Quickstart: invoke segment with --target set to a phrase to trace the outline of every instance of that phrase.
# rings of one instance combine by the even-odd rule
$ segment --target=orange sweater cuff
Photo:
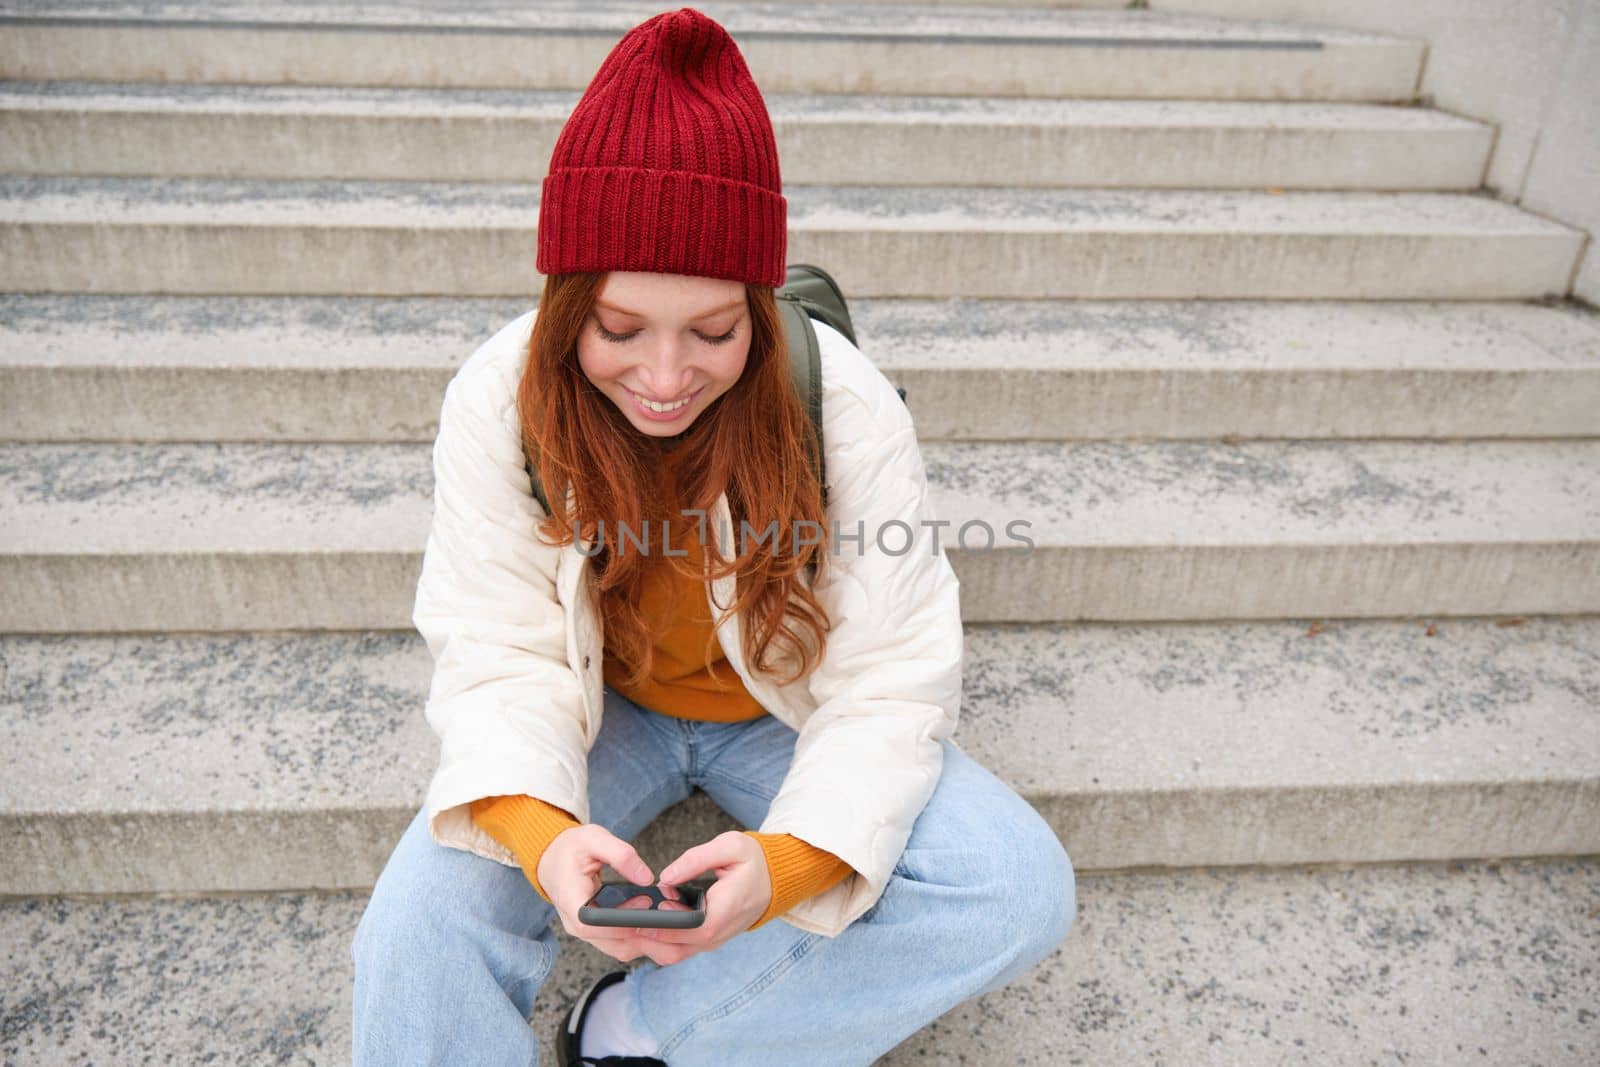
[[[827,890],[855,872],[851,866],[830,852],[816,847],[803,840],[786,833],[772,834],[746,830],[760,845],[766,858],[772,886],[772,898],[766,910],[749,929],[755,929],[785,913],[797,903]]]
[[[507,795],[479,799],[470,804],[472,819],[482,829],[516,856],[528,880],[543,899],[554,904],[537,881],[536,874],[539,861],[545,849],[557,835],[567,829],[584,825],[566,810],[527,795]]]
[[[515,855],[532,887],[549,903],[554,903],[536,880],[536,871],[543,852],[559,833],[582,824],[566,810],[525,794],[481,798],[470,805],[473,822]],[[787,912],[793,905],[829,889],[855,871],[835,855],[788,834],[766,834],[754,831],[744,831],[758,842],[766,859],[773,893],[767,909],[749,929],[757,928]]]

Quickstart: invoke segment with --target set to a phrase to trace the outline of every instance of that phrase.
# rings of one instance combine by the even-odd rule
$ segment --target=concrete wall
[[[1499,133],[1484,184],[1499,197],[1587,232],[1591,236],[1571,290],[1580,298],[1600,305],[1600,0],[1200,0],[1149,0],[1153,9],[1342,26],[1419,38],[1429,45],[1418,92],[1434,108],[1495,123]]]
[[[1525,207],[1587,230],[1591,237],[1575,281],[1574,294],[1600,305],[1600,0],[1575,0],[1574,6],[1581,8],[1572,27],[1569,47],[1557,75],[1555,89],[1539,131],[1519,202]]]

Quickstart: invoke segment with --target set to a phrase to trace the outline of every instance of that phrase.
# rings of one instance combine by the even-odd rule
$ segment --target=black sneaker
[[[668,1067],[664,1061],[655,1057],[611,1055],[600,1057],[581,1057],[580,1052],[580,1040],[583,1024],[589,1008],[596,995],[613,984],[624,980],[628,972],[624,970],[614,970],[603,975],[585,991],[563,1019],[562,1027],[554,1039],[559,1067]]]

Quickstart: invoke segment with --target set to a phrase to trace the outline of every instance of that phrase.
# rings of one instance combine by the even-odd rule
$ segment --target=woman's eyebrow
[[[746,302],[744,297],[715,308],[709,309],[693,317],[692,321],[697,321],[707,318],[734,308],[743,306]],[[648,317],[628,309],[602,301],[596,301],[597,306],[625,315],[636,318],[645,318]]]

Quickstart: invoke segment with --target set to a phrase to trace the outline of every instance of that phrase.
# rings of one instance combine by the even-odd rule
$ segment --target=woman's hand
[[[747,833],[728,830],[704,844],[691,848],[663,869],[660,880],[663,886],[675,886],[691,880],[708,870],[716,870],[717,880],[705,893],[705,920],[701,926],[693,929],[639,928],[641,938],[654,944],[656,950],[647,952],[657,964],[674,963],[702,951],[714,949],[735,936],[748,930],[771,904],[772,888],[768,866],[761,845]]]
[[[537,864],[536,879],[556,908],[566,932],[589,943],[602,952],[625,963],[645,954],[661,965],[679,960],[675,949],[640,936],[636,928],[593,926],[578,921],[577,913],[601,886],[600,869],[607,864],[639,886],[651,886],[656,879],[632,846],[598,824],[591,823],[561,831],[545,849]]]

